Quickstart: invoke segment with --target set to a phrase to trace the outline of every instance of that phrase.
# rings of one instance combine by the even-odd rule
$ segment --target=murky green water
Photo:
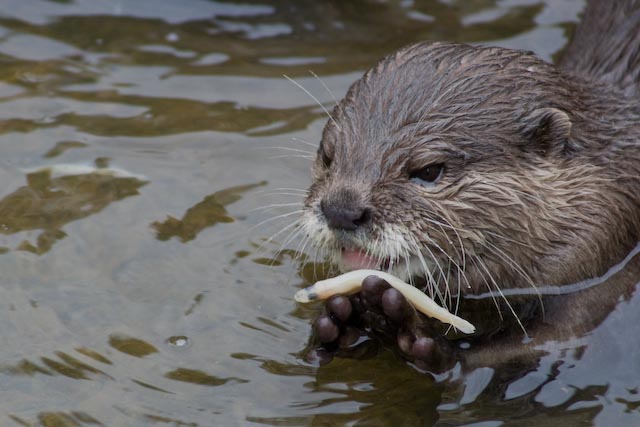
[[[304,282],[289,254],[273,259],[288,232],[264,242],[296,215],[265,223],[266,219],[296,211],[294,192],[308,185],[308,143],[317,144],[326,117],[309,96],[282,76],[289,75],[329,107],[365,69],[386,54],[410,42],[425,39],[443,39],[530,49],[549,59],[566,43],[566,32],[575,25],[583,1],[383,1],[249,0],[245,1],[165,0],[3,0],[0,4],[0,246],[0,426],[463,426],[640,426],[640,345],[632,339],[638,335],[637,297],[629,296],[588,336],[562,350],[551,351],[534,367],[506,372],[483,368],[463,377],[455,373],[435,379],[414,369],[390,350],[370,344],[355,358],[338,358],[322,367],[301,357],[310,336],[310,322],[322,308],[295,306],[292,293]],[[309,71],[319,74],[332,94]],[[285,245],[295,251],[297,240]]]

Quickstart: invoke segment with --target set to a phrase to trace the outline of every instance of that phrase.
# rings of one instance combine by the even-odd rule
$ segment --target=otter
[[[333,110],[324,129],[314,164],[302,225],[309,239],[328,253],[332,262],[343,271],[367,267],[387,271],[419,286],[480,327],[474,337],[465,339],[465,345],[456,345],[461,335],[440,328],[411,309],[405,299],[381,279],[368,277],[360,294],[352,298],[336,297],[326,303],[326,313],[315,322],[316,333],[325,349],[343,342],[351,324],[391,335],[406,358],[426,364],[428,369],[443,369],[459,359],[471,365],[504,363],[533,354],[542,343],[570,338],[585,332],[594,321],[605,316],[636,281],[550,296],[537,290],[544,286],[558,288],[599,276],[626,257],[640,239],[640,1],[593,1],[588,4],[582,21],[556,67],[528,52],[441,42],[422,42],[402,49],[381,60],[354,83]],[[496,318],[489,319],[487,306],[495,305]]]

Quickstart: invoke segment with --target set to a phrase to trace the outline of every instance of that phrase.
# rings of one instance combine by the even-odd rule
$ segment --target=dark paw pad
[[[425,370],[439,371],[445,368],[453,359],[452,347],[447,340],[430,331],[427,318],[418,313],[402,294],[379,277],[369,276],[363,282],[361,292],[350,297],[336,296],[329,299],[325,305],[326,314],[315,320],[314,327],[316,336],[321,345],[317,358],[322,362],[328,360],[336,354],[349,354],[355,350],[363,337],[374,337],[382,343],[397,343],[397,347],[403,356]]]

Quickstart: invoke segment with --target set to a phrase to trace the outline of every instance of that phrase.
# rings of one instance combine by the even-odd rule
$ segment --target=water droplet
[[[172,336],[167,339],[167,343],[168,343],[173,346],[178,347],[180,348],[185,347],[190,343],[189,338],[186,336]]]

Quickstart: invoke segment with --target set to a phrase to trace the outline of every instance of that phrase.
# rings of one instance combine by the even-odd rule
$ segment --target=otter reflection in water
[[[432,370],[445,369],[460,360],[470,366],[505,363],[537,354],[546,342],[568,340],[587,332],[633,290],[636,278],[627,276],[588,289],[555,296],[536,293],[537,286],[561,287],[603,274],[631,252],[640,236],[640,1],[591,2],[558,67],[544,62],[530,52],[446,43],[419,43],[384,58],[355,83],[333,110],[322,134],[301,226],[310,242],[326,250],[334,264],[345,270],[372,268],[388,271],[420,287],[479,328],[461,347],[460,336],[415,313],[403,297],[381,280],[371,280],[356,297],[329,300],[326,314],[315,323],[326,348],[332,349],[351,340],[344,337],[349,325],[382,330],[396,340],[398,350]],[[478,300],[467,297],[487,293],[493,297]]]

